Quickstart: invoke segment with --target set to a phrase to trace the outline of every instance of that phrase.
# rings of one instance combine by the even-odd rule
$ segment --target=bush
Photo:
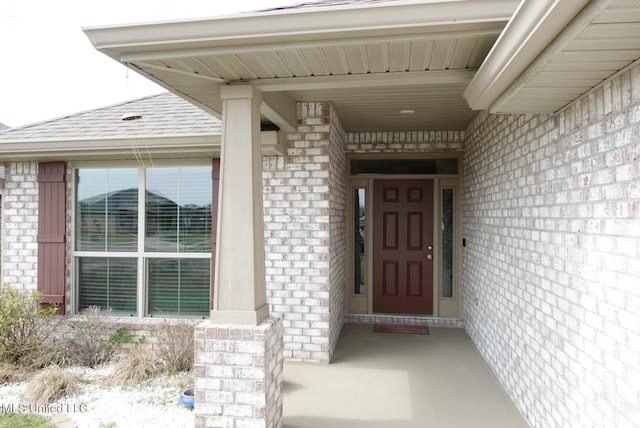
[[[30,402],[37,404],[43,404],[55,402],[58,399],[74,395],[80,391],[80,375],[73,373],[56,366],[52,366],[38,372],[28,383],[26,387],[25,396]]]
[[[139,341],[139,339],[136,339],[135,335],[130,332],[127,328],[121,327],[114,333],[109,337],[109,341],[111,344],[116,346],[124,344],[128,344],[133,343]]]
[[[178,372],[189,371],[192,369],[194,358],[194,326],[186,322],[172,323],[164,320],[158,336],[158,349],[161,357],[164,361],[166,365],[166,369],[169,374],[174,374]]]
[[[111,314],[111,309],[102,310],[98,307],[91,306],[83,312],[83,317],[79,319],[75,319],[68,323],[71,333],[66,343],[65,350],[66,358],[74,363],[90,367],[94,367],[110,360],[113,354],[115,343],[111,340],[112,334],[112,328],[106,318]]]
[[[165,369],[165,365],[159,356],[154,352],[140,346],[136,346],[125,353],[121,354],[117,362],[113,373],[110,378],[113,383],[117,385],[137,384],[162,374]]]
[[[38,366],[37,359],[50,348],[49,338],[53,329],[56,306],[43,307],[41,296],[38,292],[29,292],[8,288],[0,291],[0,362],[30,367]]]
[[[0,363],[0,385],[8,383],[15,383],[20,382],[24,379],[26,372],[20,367],[16,366],[12,364],[4,363]]]

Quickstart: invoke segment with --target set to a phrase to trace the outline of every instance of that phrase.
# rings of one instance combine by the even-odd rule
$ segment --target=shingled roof
[[[190,103],[171,93],[163,93],[121,103],[24,126],[0,131],[0,142],[32,141],[36,140],[95,139],[121,137],[143,137],[220,134],[223,126],[219,120]],[[126,116],[141,116],[136,120],[121,120]]]
[[[362,6],[371,4],[386,3],[394,2],[399,0],[318,0],[316,1],[304,2],[297,4],[290,5],[261,10],[262,12],[270,11],[283,10],[307,8],[342,6]]]

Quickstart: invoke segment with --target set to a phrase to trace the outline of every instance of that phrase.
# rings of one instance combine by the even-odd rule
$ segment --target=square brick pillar
[[[243,427],[278,428],[282,426],[282,413],[283,325],[281,319],[269,316],[269,308],[266,300],[264,222],[262,179],[262,156],[260,140],[260,118],[261,94],[251,85],[231,85],[222,87],[220,94],[223,104],[223,130],[221,159],[213,307],[209,319],[197,327],[195,334],[195,410],[197,427]]]
[[[195,389],[195,428],[214,427],[234,427],[277,428],[282,426],[282,415],[283,397],[281,389],[283,380],[283,327],[281,318],[268,317],[259,326],[212,324],[209,320],[202,323],[195,329],[195,362],[194,367],[196,380]]]

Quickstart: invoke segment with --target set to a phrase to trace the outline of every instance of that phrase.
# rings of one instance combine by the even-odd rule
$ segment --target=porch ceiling
[[[473,114],[462,94],[494,44],[517,6],[519,0],[441,0],[399,1],[354,5],[281,10],[200,20],[84,29],[96,48],[220,118],[222,107],[219,95],[221,85],[245,83],[257,86],[263,93],[262,115],[287,131],[296,130],[295,101],[334,101],[346,131],[419,129],[424,130],[463,130]],[[415,114],[401,114],[400,110],[414,110]]]
[[[285,131],[296,131],[295,101],[327,101],[334,102],[346,131],[409,130],[464,130],[476,110],[486,109],[498,113],[545,113],[557,111],[640,57],[640,2],[633,0],[425,0],[418,1],[397,0],[377,2],[337,2],[338,6],[304,7],[205,19],[84,29],[96,48],[216,116],[221,117],[220,86],[243,83],[255,85],[263,94],[262,115]],[[416,113],[400,114],[408,110]]]

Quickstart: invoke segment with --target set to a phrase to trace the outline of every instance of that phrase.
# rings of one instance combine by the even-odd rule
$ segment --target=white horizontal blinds
[[[148,310],[150,315],[176,314],[181,315],[198,315],[205,316],[209,315],[210,271],[210,259],[188,259],[149,258],[147,264],[149,291]]]
[[[145,251],[150,252],[175,252],[182,253],[211,251],[211,208],[212,204],[211,177],[211,166],[194,166],[190,167],[169,167],[147,168],[146,173],[146,228]]]
[[[138,168],[91,169],[91,168],[76,170],[76,251],[83,251],[83,256],[77,259],[78,273],[78,309],[82,310],[90,306],[109,307],[117,313],[136,314],[137,264],[136,257],[115,257],[113,253],[137,252],[138,196]]]
[[[76,250],[85,251],[133,252],[137,250],[138,198],[137,168],[120,168],[118,169],[79,169],[76,173]]]
[[[112,308],[115,313],[135,315],[136,311],[136,304],[137,262],[135,258],[107,257],[80,257],[78,261],[79,301],[79,311],[92,306],[97,306],[105,308]]]
[[[200,315],[205,316],[209,314],[210,280],[211,258],[202,258],[201,253],[211,253],[212,166],[167,167],[147,168],[145,172],[146,190],[145,214],[146,224],[145,248],[147,259],[148,312],[152,315],[172,314],[183,315]],[[189,258],[189,254],[199,255],[199,258]],[[176,254],[172,259],[170,253]]]

